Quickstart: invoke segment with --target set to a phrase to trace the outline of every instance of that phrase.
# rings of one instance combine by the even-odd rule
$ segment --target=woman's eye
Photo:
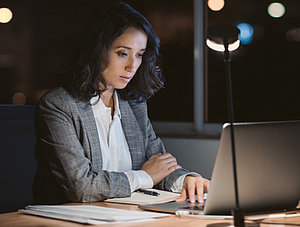
[[[120,56],[127,56],[127,53],[125,52],[117,52],[117,55]]]
[[[137,57],[143,57],[143,54],[137,54]]]

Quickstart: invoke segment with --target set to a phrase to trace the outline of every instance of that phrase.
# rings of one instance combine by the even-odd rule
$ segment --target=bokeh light
[[[16,92],[13,96],[12,98],[13,104],[20,104],[22,105],[26,103],[26,97],[24,93],[20,92]]]
[[[295,42],[300,42],[300,28],[293,28],[289,30],[286,35],[287,40]]]
[[[225,1],[223,0],[208,0],[208,2],[207,3],[209,8],[214,11],[219,11],[224,7],[225,3]]]
[[[241,44],[246,45],[250,43],[251,43],[251,42],[253,38],[254,30],[252,26],[250,24],[246,23],[241,23],[237,25],[237,28],[240,30],[239,39],[241,42]]]
[[[285,13],[285,7],[282,3],[274,2],[272,3],[268,6],[268,13],[271,17],[278,18],[282,17]]]
[[[8,8],[0,8],[0,23],[7,23],[12,19],[13,15],[12,11]]]

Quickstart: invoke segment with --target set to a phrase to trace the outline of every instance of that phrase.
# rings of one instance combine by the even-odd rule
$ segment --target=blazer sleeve
[[[129,182],[127,176],[121,172],[110,172],[101,169],[102,163],[100,148],[95,148],[90,141],[89,135],[84,128],[83,120],[75,114],[77,112],[75,103],[68,103],[61,97],[54,97],[48,96],[39,103],[36,114],[36,131],[37,137],[36,154],[39,168],[48,174],[53,180],[55,185],[48,185],[48,187],[59,187],[69,201],[80,202],[88,202],[101,201],[108,198],[119,197],[126,197],[131,195]],[[98,160],[96,160],[91,149],[98,151]],[[40,190],[46,190],[41,188],[48,184],[40,185]],[[95,164],[96,161],[100,162],[100,164]]]
[[[130,103],[132,108],[139,125],[141,130],[145,136],[144,141],[145,139],[145,151],[146,159],[148,160],[151,156],[152,155],[160,153],[166,153],[165,147],[164,147],[163,143],[159,137],[157,137],[154,131],[150,120],[148,116],[147,105],[146,101],[145,101],[138,103],[137,101],[134,105],[133,103],[135,102]],[[189,172],[188,170],[182,168],[173,172],[162,180],[159,184],[154,187],[156,188],[169,191],[170,191],[173,184],[180,176],[185,174]]]
[[[151,123],[149,119],[148,120],[148,127],[147,125],[148,131],[148,143],[146,148],[147,158],[150,158],[151,155],[157,153],[166,153],[166,151],[162,142],[160,138],[156,136]],[[185,174],[189,172],[189,171],[183,168],[176,170],[166,177],[157,185],[155,187],[159,189],[170,191],[173,184],[180,176]]]

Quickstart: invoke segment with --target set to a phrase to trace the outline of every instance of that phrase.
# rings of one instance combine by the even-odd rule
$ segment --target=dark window
[[[194,29],[193,14],[193,0],[152,0],[144,1],[136,0],[134,1],[127,1],[144,15],[150,21],[161,42],[160,55],[159,63],[162,69],[166,82],[166,87],[149,100],[149,115],[151,120],[160,121],[185,122],[193,122],[193,75],[194,71],[193,66]]]
[[[300,13],[300,1],[296,0],[291,0],[282,2],[285,7],[285,14],[280,18],[273,18],[268,15],[267,8],[271,1],[234,0],[226,1],[224,8],[218,12],[207,9],[207,25],[222,23],[237,25],[242,22],[250,24],[254,29],[254,34],[252,42],[247,45],[242,45],[237,51],[232,53],[232,62],[231,66],[232,72],[235,119],[237,121],[261,121],[284,120],[300,119],[300,92],[299,85],[300,81],[299,70],[300,60],[299,56],[300,52]],[[208,107],[206,116],[207,122],[222,122],[227,121],[225,79],[225,72],[221,53],[220,54],[209,49],[207,50],[208,62],[208,71],[206,78],[208,83],[207,90]],[[290,37],[293,31],[294,36]]]

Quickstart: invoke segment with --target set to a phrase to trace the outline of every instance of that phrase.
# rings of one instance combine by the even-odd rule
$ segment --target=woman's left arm
[[[147,140],[146,155],[149,160],[153,155],[161,154],[166,155],[166,151],[164,146],[160,138],[156,136],[156,135],[152,127],[152,125],[149,119],[148,118],[147,128],[148,136]],[[181,168],[180,168],[173,171],[160,182],[159,183],[155,185],[155,187],[160,189],[170,191],[172,186],[174,183],[180,176],[188,174],[188,170]]]
[[[154,187],[160,189],[170,191],[173,184],[179,177],[188,173],[188,171],[182,168],[178,168],[177,162],[175,158],[171,154],[167,154],[164,146],[160,138],[156,136],[149,118],[148,117],[147,105],[146,101],[141,103],[131,103],[131,107],[139,125],[143,135],[144,135],[145,147],[145,155],[147,160],[145,164],[153,158],[152,162],[154,162],[157,158],[157,162],[162,160],[159,160],[165,158],[171,160],[172,158],[173,165],[171,165],[172,171],[158,183]],[[160,157],[156,155],[161,154]]]
[[[188,175],[189,171],[183,168],[179,168],[174,171],[167,176],[159,183],[154,187],[169,191],[174,183],[180,176],[185,175],[180,198],[179,197],[178,201],[183,201],[189,198],[191,202],[195,202],[195,196],[197,193],[198,202],[203,203],[203,193],[207,192],[209,187],[209,183],[210,181],[202,177],[198,174],[189,174]],[[148,134],[147,141],[148,141],[146,150],[146,154],[149,158],[153,155],[160,153],[165,155],[166,151],[165,148],[160,138],[156,136],[151,123],[147,114],[147,136]]]

